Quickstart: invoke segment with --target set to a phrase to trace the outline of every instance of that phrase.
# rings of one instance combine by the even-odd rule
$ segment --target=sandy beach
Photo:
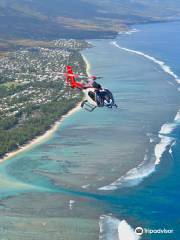
[[[71,109],[68,113],[62,116],[61,116],[60,120],[56,121],[48,131],[47,131],[42,135],[38,136],[34,139],[30,141],[22,146],[20,146],[17,150],[7,153],[4,157],[0,159],[0,163],[1,163],[12,158],[21,153],[27,151],[40,144],[49,139],[58,128],[63,121],[68,117],[75,113],[76,112],[80,110],[80,103],[78,103],[75,108]]]
[[[78,103],[75,108],[71,109],[68,113],[60,117],[60,120],[56,121],[49,130],[48,130],[42,135],[38,136],[34,139],[30,141],[22,146],[20,146],[17,150],[7,153],[4,157],[0,159],[0,163],[4,161],[8,160],[23,152],[27,151],[40,144],[49,139],[58,128],[60,125],[65,119],[81,109],[80,105],[82,104],[80,103]],[[91,68],[90,64],[87,59],[83,54],[81,54],[84,61],[86,65],[86,71],[89,76],[90,74],[90,68]]]
[[[119,108],[115,109],[100,108],[91,113],[79,109],[80,104],[70,111],[54,124],[51,129],[41,136],[30,142],[14,153],[10,153],[5,159],[16,156],[10,160],[0,164],[1,182],[1,206],[0,210],[1,222],[1,237],[11,240],[27,239],[31,240],[38,239],[49,240],[53,236],[53,240],[66,239],[80,240],[109,239],[116,240],[126,230],[126,237],[138,226],[147,227],[151,229],[164,227],[168,229],[174,229],[173,239],[178,239],[179,233],[178,219],[179,203],[178,198],[179,180],[179,112],[179,95],[175,86],[176,82],[172,74],[168,74],[154,59],[168,63],[169,52],[173,51],[172,44],[176,39],[175,47],[172,63],[178,65],[175,57],[180,50],[177,39],[173,38],[171,34],[164,38],[164,46],[163,55],[168,48],[167,58],[160,56],[161,52],[157,52],[159,36],[166,33],[169,25],[169,34],[173,29],[173,24],[164,24],[142,26],[143,31],[139,31],[132,39],[131,35],[124,37],[118,36],[116,45],[106,40],[100,40],[92,42],[95,47],[82,52],[88,75],[91,71],[99,76],[103,74],[103,78],[100,83],[112,91]],[[179,24],[174,26],[175,36],[179,36]],[[173,64],[168,64],[169,69],[173,69]],[[150,57],[144,57],[140,52],[145,54]],[[180,77],[180,72],[173,72]],[[126,45],[128,38],[130,45]],[[150,42],[150,47],[145,46]],[[119,46],[124,45],[123,50]],[[155,166],[157,159],[159,164]],[[163,221],[166,215],[166,222]],[[33,189],[28,187],[33,185]],[[172,210],[167,212],[167,208]]]
[[[92,75],[90,73],[91,66],[89,62],[85,56],[86,55],[82,54],[81,55],[86,65],[86,72],[88,75],[88,76]]]

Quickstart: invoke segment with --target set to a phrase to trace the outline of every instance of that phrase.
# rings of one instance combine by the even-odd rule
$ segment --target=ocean
[[[115,40],[96,40],[90,41],[94,47],[81,52],[90,64],[90,73],[103,77],[100,83],[113,92],[118,108],[114,109],[97,109],[92,113],[81,110],[64,120],[55,133],[45,142],[1,164],[0,168],[1,202],[0,212],[1,216],[0,221],[2,226],[1,235],[10,239],[19,239],[19,235],[26,239],[49,239],[54,232],[54,239],[91,239],[114,240],[147,239],[179,239],[180,233],[179,219],[180,209],[179,198],[180,132],[180,109],[179,84],[180,68],[178,60],[180,53],[180,22],[160,23],[134,26],[133,30],[124,34],[120,33]],[[144,234],[139,236],[133,231],[137,227],[144,228]],[[21,222],[20,226],[16,222]]]

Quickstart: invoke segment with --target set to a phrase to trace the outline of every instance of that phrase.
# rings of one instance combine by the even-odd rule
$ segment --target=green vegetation
[[[1,35],[0,38],[9,39],[25,38],[38,39],[49,39],[68,38],[83,39],[109,37],[115,36],[117,32],[127,29],[127,25],[131,25],[137,23],[143,23],[157,21],[161,21],[178,20],[180,15],[180,4],[179,0],[133,0],[100,0],[78,0],[74,1],[56,0],[33,0],[29,1],[25,0],[0,0],[0,31]]]
[[[51,127],[53,123],[75,106],[80,99],[80,96],[75,99],[68,100],[61,98],[61,99],[39,107],[36,110],[31,106],[21,114],[21,116],[26,115],[26,119],[21,124],[19,119],[20,115],[5,118],[0,120],[0,154],[1,158],[5,153],[12,151],[16,149],[20,146],[37,136],[42,134]]]
[[[1,84],[0,83],[0,88],[6,88],[8,90],[15,89],[19,84],[18,83],[10,82],[6,82]]]
[[[7,153],[14,150],[30,141],[37,136],[42,134],[51,127],[54,122],[58,120],[78,103],[82,98],[82,94],[66,86],[63,74],[58,74],[65,71],[65,66],[68,64],[72,65],[75,72],[86,72],[86,67],[82,57],[79,51],[85,47],[89,46],[86,42],[74,40],[58,40],[60,41],[48,42],[43,43],[50,48],[39,47],[39,44],[44,44],[38,42],[38,46],[35,48],[35,42],[28,42],[28,44],[33,44],[33,47],[27,48],[23,47],[23,50],[19,50],[14,52],[9,52],[7,57],[1,58],[0,73],[0,157],[3,157]]]

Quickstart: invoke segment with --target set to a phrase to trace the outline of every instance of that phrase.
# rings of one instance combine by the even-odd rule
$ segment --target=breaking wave
[[[171,155],[172,157],[172,149],[171,149],[174,144],[175,144],[176,140],[174,137],[172,137],[168,136],[171,134],[172,136],[174,132],[180,125],[180,111],[178,111],[174,119],[174,122],[172,123],[167,123],[162,126],[160,131],[159,134],[159,138],[161,139],[160,143],[158,143],[155,147],[155,153],[156,159],[155,163],[156,165],[160,163],[161,158],[163,154],[169,146],[169,152]]]
[[[166,136],[166,128],[164,127],[165,128],[165,132],[163,133],[161,129],[161,134],[159,134],[160,142],[157,144],[156,145],[154,150],[155,158],[155,165],[161,164],[160,163],[161,159],[163,155],[166,151],[168,147],[169,147],[173,144],[174,140],[174,138],[172,137]]]
[[[137,240],[141,238],[137,236],[133,228],[124,220],[120,220],[114,217],[107,215],[102,215],[99,222],[100,232],[99,240]]]
[[[163,124],[158,134],[158,136],[160,140],[155,146],[153,155],[148,158],[146,154],[143,161],[143,162],[136,167],[130,170],[124,175],[112,183],[106,186],[99,188],[99,190],[116,190],[123,187],[131,187],[139,184],[143,179],[147,177],[155,171],[157,165],[159,164],[164,153],[169,149],[169,153],[170,153],[172,157],[172,151],[171,147],[175,142],[175,138],[171,136],[171,135],[180,123],[180,111],[178,111],[174,119],[173,123],[167,123]],[[175,79],[177,83],[180,83],[180,80],[176,74],[172,72],[171,68],[168,66],[163,62],[156,59],[155,58],[141,52],[121,47],[115,42],[112,42],[112,44],[119,48],[142,56],[160,65],[163,70],[170,75]],[[151,143],[155,142],[150,133],[149,138],[150,136],[150,143]]]
[[[138,185],[143,179],[147,177],[155,171],[156,167],[156,165],[160,164],[161,159],[164,153],[169,149],[170,154],[171,152],[171,146],[174,144],[175,140],[173,137],[168,136],[168,134],[171,134],[175,127],[174,123],[172,128],[172,124],[164,124],[161,128],[161,129],[158,136],[160,138],[160,142],[155,145],[154,149],[154,153],[148,158],[147,154],[146,154],[142,163],[141,163],[136,167],[130,170],[124,175],[112,183],[106,186],[100,188],[97,190],[105,190],[103,191],[110,190],[116,190],[123,187],[132,187]],[[152,143],[151,139],[151,135],[150,138],[150,143]]]
[[[176,124],[180,123],[180,110],[179,110],[176,115],[174,120]]]
[[[155,169],[155,165],[151,162],[148,163],[148,159],[146,154],[144,158],[144,161],[141,163],[136,167],[130,170],[124,175],[112,183],[106,186],[99,188],[99,190],[105,190],[103,191],[110,190],[117,190],[118,188],[127,187],[132,187],[138,185],[143,179],[151,174]]]
[[[139,32],[139,30],[134,28],[133,29],[123,32],[125,31],[121,31],[117,33],[120,35],[123,34],[130,35],[134,33]]]
[[[118,48],[129,52],[134,53],[138,55],[143,56],[143,57],[152,61],[160,66],[162,70],[171,76],[175,79],[177,83],[180,83],[180,79],[179,78],[172,70],[167,64],[166,66],[166,63],[157,59],[156,58],[142,52],[126,48],[119,46],[116,41],[113,41],[112,44]]]

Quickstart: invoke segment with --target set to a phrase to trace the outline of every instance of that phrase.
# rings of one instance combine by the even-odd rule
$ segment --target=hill
[[[71,0],[67,1],[63,0],[0,0],[0,38],[28,38],[41,39],[74,38],[88,38],[111,37],[117,32],[126,29],[127,24],[144,23],[152,21],[163,21],[179,19],[180,15],[180,2],[176,0],[154,0],[150,1],[146,0],[113,0],[115,1],[105,0],[100,1],[96,0]]]

